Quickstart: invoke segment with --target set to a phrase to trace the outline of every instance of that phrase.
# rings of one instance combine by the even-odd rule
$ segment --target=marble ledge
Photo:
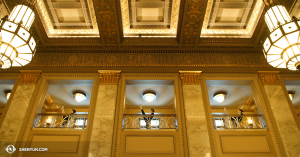
[[[69,128],[71,129],[67,128],[33,128],[30,130],[36,131],[36,130],[51,131],[67,131],[70,132],[68,131],[77,132],[85,132],[86,129],[77,129]]]
[[[239,131],[237,132],[242,131],[248,132],[249,131],[253,132],[258,131],[268,131],[268,129],[215,129],[215,131]]]
[[[121,129],[124,131],[154,131],[158,132],[165,131],[177,131],[177,129]]]

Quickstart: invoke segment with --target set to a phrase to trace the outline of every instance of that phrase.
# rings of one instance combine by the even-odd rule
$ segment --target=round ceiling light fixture
[[[76,91],[77,92],[73,92],[74,99],[78,102],[80,102],[84,100],[86,100],[86,94],[84,92],[80,92]]]
[[[224,101],[226,97],[226,92],[218,92],[214,94],[213,99],[218,102],[220,103],[224,102]]]
[[[290,91],[288,93],[290,100],[293,100],[295,93],[296,92]]]
[[[151,102],[156,99],[156,96],[155,92],[150,92],[146,91],[148,92],[144,92],[143,97],[143,99],[149,102]]]
[[[12,91],[8,91],[4,92],[7,100],[10,98],[11,92]]]

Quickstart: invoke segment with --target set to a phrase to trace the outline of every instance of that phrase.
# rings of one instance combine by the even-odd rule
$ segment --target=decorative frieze
[[[118,81],[121,75],[121,70],[98,70],[99,74],[100,74],[99,78],[100,80],[100,84],[104,84],[117,85],[118,83]]]
[[[266,61],[262,53],[260,54],[237,54],[215,53],[153,53],[72,53],[74,54],[66,53],[60,53],[59,55],[54,53],[42,53],[44,54],[37,53],[33,59],[33,61],[27,66],[112,66],[110,65],[119,66],[192,66],[215,67],[223,66],[228,67],[266,67],[271,67]]]
[[[18,84],[36,84],[40,77],[41,77],[42,71],[40,70],[20,70],[21,74],[20,73]]]
[[[259,77],[263,84],[264,85],[280,85],[280,76],[277,74],[280,72],[276,71],[259,71],[258,73],[258,77]]]
[[[201,72],[203,71],[179,71],[180,74],[179,75],[181,79],[182,83],[182,85],[200,85],[201,76]]]

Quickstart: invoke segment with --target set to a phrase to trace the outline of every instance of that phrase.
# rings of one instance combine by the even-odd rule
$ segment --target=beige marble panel
[[[292,112],[289,106],[287,99],[284,94],[282,87],[279,85],[266,85],[264,87],[270,103],[273,114],[274,114],[275,120],[279,129],[280,135],[281,137],[288,157],[298,157],[300,154],[300,133],[297,127],[297,125],[293,117]]]
[[[113,132],[114,121],[115,107],[117,96],[117,85],[99,85],[97,100],[95,108],[95,112],[94,116],[92,132],[91,133],[91,137],[89,149],[89,157],[110,157],[111,155],[112,140]]]
[[[187,134],[188,138],[189,156],[192,157],[205,157],[206,155],[211,153],[210,143],[209,136],[206,119],[204,106],[202,94],[200,85],[183,85],[183,93],[185,110],[186,120]]]
[[[3,123],[0,129],[0,142],[1,140],[0,147],[0,153],[2,157],[5,157],[12,156],[6,152],[5,149],[8,145],[15,145],[17,141],[17,138],[20,132],[21,127],[23,123],[26,119],[24,119],[26,113],[35,87],[36,86],[32,84],[24,85],[26,84],[22,85],[18,85],[16,90],[12,98],[11,104],[9,104],[9,109],[8,107],[7,113],[5,117],[3,117],[4,119]]]

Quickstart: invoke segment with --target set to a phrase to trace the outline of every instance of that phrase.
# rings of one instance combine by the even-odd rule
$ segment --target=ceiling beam
[[[123,34],[119,32],[119,26],[117,14],[117,6],[116,1],[112,0],[94,0],[94,4],[95,8],[96,16],[97,21],[100,34],[100,37],[102,41],[105,46],[116,46],[120,45],[120,41],[123,35]]]
[[[182,46],[196,46],[200,37],[201,30],[202,26],[202,22],[203,22],[206,10],[207,5],[207,1],[201,0],[181,0],[186,2],[185,3],[182,23],[181,32],[178,32],[181,34],[179,39],[181,47]]]

